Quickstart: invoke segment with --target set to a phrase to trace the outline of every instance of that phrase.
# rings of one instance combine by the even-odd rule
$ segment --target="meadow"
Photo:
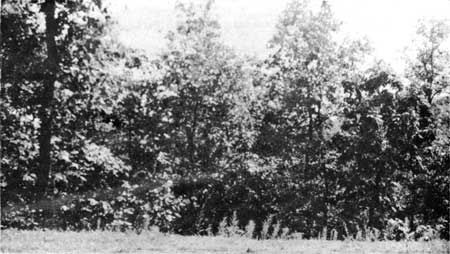
[[[239,237],[187,236],[145,231],[138,235],[134,232],[86,231],[79,232],[2,230],[1,235],[1,253],[154,253],[158,254],[163,253],[269,253],[332,253],[336,254],[385,253],[434,253],[450,253],[450,242],[437,240],[427,242],[411,241],[338,241],[287,239],[258,240]]]

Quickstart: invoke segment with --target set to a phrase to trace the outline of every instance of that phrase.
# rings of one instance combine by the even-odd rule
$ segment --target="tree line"
[[[1,11],[2,57],[1,86],[1,190],[2,228],[57,228],[71,230],[117,228],[133,228],[144,215],[162,230],[184,234],[203,234],[209,231],[216,232],[223,218],[237,217],[241,229],[251,220],[256,222],[256,236],[269,216],[292,232],[302,232],[307,237],[316,237],[333,229],[342,237],[349,236],[360,230],[378,229],[385,234],[394,222],[416,229],[426,226],[440,232],[442,238],[449,238],[450,177],[450,53],[444,46],[450,32],[450,25],[444,21],[434,20],[420,23],[413,49],[414,56],[405,61],[405,74],[400,75],[381,61],[367,61],[371,54],[370,44],[364,40],[339,39],[339,24],[325,0],[318,10],[313,10],[308,1],[292,1],[281,15],[268,47],[269,55],[263,59],[240,55],[223,43],[220,36],[220,25],[211,13],[212,1],[203,6],[177,3],[178,20],[175,28],[166,35],[166,48],[155,57],[118,43],[114,22],[103,2],[98,0],[36,1],[4,0]]]

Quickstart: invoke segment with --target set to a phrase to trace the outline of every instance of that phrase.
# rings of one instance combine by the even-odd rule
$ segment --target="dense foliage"
[[[114,26],[101,0],[42,1],[2,0],[1,21],[2,48],[1,109],[1,193],[2,228],[116,229],[121,230],[157,225],[161,230],[185,234],[217,233],[227,217],[240,228],[255,222],[255,237],[267,232],[267,219],[294,232],[303,232],[305,237],[329,236],[336,231],[340,238],[379,230],[381,236],[394,239],[408,228],[420,235],[424,228],[434,228],[445,238],[449,237],[450,207],[450,53],[442,47],[450,32],[449,24],[439,21],[425,22],[419,26],[416,56],[406,64],[406,76],[399,76],[379,61],[365,68],[370,49],[366,41],[337,40],[339,25],[326,1],[314,12],[305,0],[290,3],[281,17],[269,47],[270,55],[262,60],[237,55],[221,42],[219,25],[211,14],[212,0],[205,7],[178,4],[179,20],[175,29],[167,35],[167,48],[152,60],[141,52],[124,47],[115,41]]]

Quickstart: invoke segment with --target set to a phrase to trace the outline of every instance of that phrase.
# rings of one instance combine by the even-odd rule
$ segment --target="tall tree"
[[[40,122],[36,115],[36,109],[38,105],[38,91],[42,86],[43,68],[45,60],[41,53],[44,49],[44,45],[40,42],[44,39],[37,22],[30,22],[34,20],[38,11],[24,4],[20,5],[15,1],[3,1],[1,12],[2,20],[1,24],[2,40],[1,54],[2,62],[1,91],[1,142],[2,192],[2,207],[9,200],[24,201],[29,194],[33,192],[36,166],[36,161],[39,154],[37,136]]]
[[[408,203],[407,212],[411,219],[412,226],[418,226],[412,219],[416,215],[416,222],[421,223],[437,224],[442,223],[446,226],[444,235],[449,236],[448,223],[450,216],[443,211],[448,210],[448,195],[443,194],[449,192],[449,173],[450,153],[448,149],[450,142],[450,51],[444,44],[449,40],[450,30],[450,25],[447,21],[439,20],[431,20],[420,23],[417,32],[416,45],[413,50],[415,54],[407,67],[407,72],[411,85],[409,95],[417,103],[416,110],[418,119],[417,128],[417,136],[414,143],[421,142],[421,149],[415,153],[420,160],[417,166],[409,171],[412,176],[406,184],[410,192]]]
[[[332,14],[330,7],[324,0],[318,11],[314,12],[307,1],[293,1],[288,6],[277,27],[277,31],[271,43],[272,50],[276,53],[267,61],[268,74],[268,93],[269,103],[261,131],[261,135],[256,147],[259,152],[274,151],[266,155],[279,157],[284,162],[282,167],[287,168],[296,183],[298,194],[296,201],[290,201],[298,204],[297,214],[292,215],[297,218],[307,218],[310,228],[314,221],[320,221],[314,230],[319,230],[329,224],[329,218],[334,182],[333,161],[336,157],[329,148],[330,138],[335,131],[340,93],[340,81],[354,71],[356,64],[354,57],[366,51],[364,45],[358,42],[352,43],[343,47],[339,47],[335,38],[339,26]]]
[[[2,114],[2,157],[2,175],[8,179],[3,186],[11,196],[23,194],[14,192],[15,187],[31,190],[30,184],[37,199],[48,190],[51,182],[52,194],[60,190],[84,190],[79,186],[96,186],[112,179],[95,177],[96,170],[113,169],[110,173],[128,168],[119,162],[121,168],[117,169],[116,159],[98,139],[97,125],[105,108],[104,104],[98,102],[98,95],[104,87],[107,71],[99,64],[99,60],[111,60],[103,55],[114,55],[105,49],[104,36],[107,16],[99,1],[72,1],[61,3],[50,1],[42,3],[27,1],[6,1],[2,6],[2,66],[6,72],[2,76]],[[85,177],[89,175],[100,181],[89,182]],[[108,160],[98,159],[99,155],[111,156]],[[98,154],[91,149],[103,149],[104,153]],[[12,184],[14,179],[22,184]],[[92,145],[97,142],[101,147]],[[107,84],[111,84],[109,78]]]
[[[399,135],[393,127],[390,131],[386,126],[386,122],[390,122],[391,117],[395,117],[399,90],[401,90],[401,85],[394,75],[378,68],[374,68],[358,79],[343,82],[344,92],[344,102],[342,106],[342,124],[338,133],[333,138],[337,151],[339,155],[337,165],[341,172],[338,182],[343,188],[339,196],[340,217],[350,231],[354,231],[365,226],[377,228],[382,228],[386,220],[392,215],[391,210],[398,210],[400,203],[396,204],[397,200],[395,194],[395,175],[399,173],[396,165],[392,164],[397,160],[391,156],[394,152],[388,144],[386,136]]]
[[[246,116],[245,106],[247,93],[244,73],[241,66],[244,64],[220,40],[219,27],[217,22],[212,16],[210,3],[201,10],[197,10],[195,6],[179,5],[181,17],[176,30],[169,33],[168,52],[162,57],[161,64],[166,72],[159,89],[161,89],[160,97],[166,101],[166,122],[169,138],[168,142],[174,142],[165,148],[165,153],[174,156],[174,161],[179,161],[177,167],[181,174],[216,172],[227,164],[226,160],[231,160],[230,156],[240,148],[246,146],[244,130],[246,123],[237,119]]]

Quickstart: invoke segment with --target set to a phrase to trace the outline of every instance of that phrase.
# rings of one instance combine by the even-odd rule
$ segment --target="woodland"
[[[212,0],[203,5],[180,3],[176,5],[177,24],[166,36],[166,49],[154,56],[120,43],[115,32],[116,23],[103,0],[1,0],[1,88],[0,92],[1,150],[1,228],[78,230],[133,230],[155,225],[163,232],[187,235],[217,234],[225,223],[234,223],[237,233],[253,222],[255,228],[251,237],[262,238],[263,230],[290,234],[302,232],[304,238],[331,238],[335,233],[338,239],[374,231],[380,239],[418,238],[431,231],[435,237],[449,239],[450,203],[450,51],[442,46],[449,40],[450,24],[444,20],[423,20],[417,24],[416,40],[407,46],[415,53],[404,60],[404,72],[400,74],[380,59],[371,59],[372,47],[366,39],[352,40],[338,37],[340,24],[326,0],[315,10],[308,1],[292,0],[281,13],[264,59],[238,53],[222,41],[220,24],[212,13],[214,5]]]

